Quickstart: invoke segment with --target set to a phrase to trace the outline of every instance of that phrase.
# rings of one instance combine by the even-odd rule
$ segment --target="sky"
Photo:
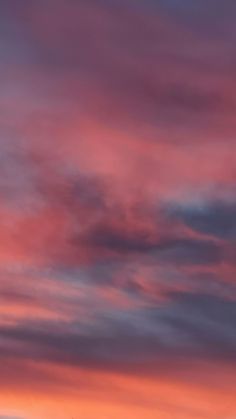
[[[236,413],[236,128],[236,60],[235,53],[236,31],[236,1],[227,0],[0,0],[0,419],[236,419]]]

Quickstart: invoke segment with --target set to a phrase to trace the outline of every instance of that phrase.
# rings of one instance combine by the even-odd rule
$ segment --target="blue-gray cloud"
[[[177,206],[171,209],[170,208],[170,213],[177,219],[181,220],[194,230],[211,235],[219,238],[226,239],[236,239],[236,206],[235,202],[226,202],[217,200],[219,201],[202,202],[202,204],[197,206],[195,205]]]

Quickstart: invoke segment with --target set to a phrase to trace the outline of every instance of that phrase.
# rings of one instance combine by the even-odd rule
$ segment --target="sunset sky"
[[[236,0],[0,0],[0,419],[236,419],[236,81]]]

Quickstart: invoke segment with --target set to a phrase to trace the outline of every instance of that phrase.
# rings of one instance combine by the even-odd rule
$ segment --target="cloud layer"
[[[63,419],[67,418],[152,419],[226,419],[235,416],[236,320],[236,219],[235,64],[234,60],[236,7],[233,1],[194,1],[72,0],[32,1],[1,0],[0,8],[0,330],[0,419]]]

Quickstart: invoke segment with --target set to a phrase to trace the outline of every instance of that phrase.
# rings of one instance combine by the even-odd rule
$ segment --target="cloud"
[[[115,310],[103,311],[97,314],[97,319],[83,331],[73,325],[70,331],[61,325],[56,327],[52,324],[25,323],[14,327],[2,326],[0,330],[2,339],[2,359],[12,356],[16,359],[26,359],[34,361],[48,361],[68,365],[114,371],[142,371],[147,373],[168,370],[174,374],[178,364],[178,360],[184,358],[189,361],[196,358],[204,360],[216,359],[217,362],[234,365],[236,344],[235,337],[235,326],[234,322],[236,307],[235,301],[207,294],[186,292],[168,292],[168,301],[155,306],[120,312]]]
[[[4,412],[12,412],[7,407],[13,405],[18,416],[64,419],[68,391],[74,408],[84,417],[137,418],[163,416],[167,419],[222,418],[226,411],[224,406],[234,405],[235,337],[235,233],[236,229],[235,192],[235,64],[233,59],[235,46],[235,2],[214,0],[198,1],[71,0],[33,1],[1,0],[0,5],[1,40],[0,49],[2,86],[0,97],[0,405],[4,400]],[[39,402],[28,415],[30,395]]]
[[[184,123],[198,130],[199,119],[203,127],[210,119],[212,127],[218,116],[225,116],[232,128],[234,123],[227,117],[233,114],[235,104],[230,94],[211,78],[211,67],[214,68],[214,77],[225,78],[224,72],[219,64],[225,57],[224,44],[215,54],[210,37],[199,37],[200,28],[207,9],[202,4],[196,8],[201,18],[201,23],[193,15],[193,4],[189,7],[191,20],[196,26],[196,33],[192,32],[185,21],[185,26],[169,15],[158,4],[154,14],[152,7],[140,7],[132,2],[123,2],[118,6],[117,2],[70,2],[66,6],[63,1],[56,2],[57,12],[55,14],[53,5],[30,3],[26,1],[19,9],[15,2],[9,2],[7,18],[12,19],[20,34],[16,40],[18,44],[28,45],[28,58],[32,63],[37,62],[45,79],[54,80],[55,94],[61,96],[65,101],[78,103],[82,100],[84,109],[111,124],[141,125],[139,122],[162,126],[169,129]],[[67,88],[62,85],[66,76],[71,80]],[[208,14],[206,18],[206,27],[212,16]],[[229,32],[225,42],[233,38]],[[168,70],[172,67],[176,68],[174,72]],[[195,72],[196,67],[199,71],[199,75]],[[201,55],[196,53],[201,50]]]
[[[236,206],[234,202],[221,201],[220,200],[216,201],[204,202],[200,205],[192,205],[180,206],[173,209],[173,214],[177,219],[181,219],[187,225],[193,229],[202,233],[208,234],[219,238],[231,240],[235,238],[236,232]]]
[[[220,247],[212,242],[201,240],[185,238],[179,238],[171,237],[156,239],[157,240],[150,238],[144,233],[135,232],[129,236],[125,231],[123,234],[121,230],[110,229],[106,225],[102,226],[99,226],[89,234],[88,239],[91,244],[100,247],[104,247],[119,254],[124,254],[128,255],[134,253],[140,253],[149,254],[155,257],[160,261],[170,263],[197,264],[220,263],[223,257]]]

